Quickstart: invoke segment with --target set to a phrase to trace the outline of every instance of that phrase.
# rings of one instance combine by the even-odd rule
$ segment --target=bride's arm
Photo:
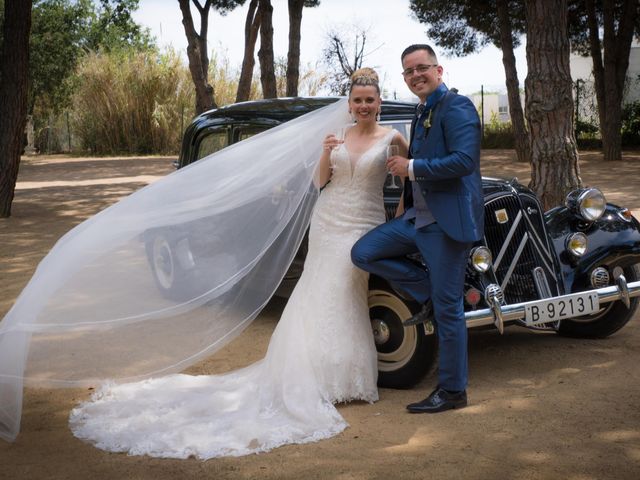
[[[406,158],[408,157],[408,143],[404,136],[398,131],[394,136],[391,142],[392,145],[397,145],[399,148],[399,155]]]
[[[318,171],[316,176],[315,183],[316,187],[321,188],[325,186],[330,179],[332,174],[330,157],[333,150],[336,147],[341,143],[333,134],[328,134],[323,141],[323,151],[319,161]]]

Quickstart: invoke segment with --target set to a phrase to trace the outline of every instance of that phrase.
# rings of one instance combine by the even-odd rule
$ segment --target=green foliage
[[[193,117],[194,90],[188,68],[172,50],[162,54],[155,49],[147,32],[134,23],[130,14],[138,7],[138,0],[35,0],[31,44],[31,72],[30,111],[34,116],[37,144],[41,150],[54,151],[82,148],[99,154],[122,153],[176,153],[179,149],[182,133]],[[235,101],[238,73],[224,56],[215,55],[210,64],[210,77],[219,98],[220,106]],[[301,73],[301,90],[314,94],[323,84],[325,79],[310,69]],[[216,2],[217,10],[231,9],[245,0]],[[258,78],[253,81],[251,99],[261,97]],[[0,25],[2,22],[4,1],[0,0]]]
[[[246,0],[212,0],[211,4],[211,8],[215,10],[222,16],[224,16],[231,11],[235,9],[235,8],[244,4]]]
[[[485,124],[483,133],[482,144],[482,148],[487,149],[510,149],[514,148],[515,144],[513,129],[511,122],[500,122],[496,113],[494,112],[491,116],[490,123]]]
[[[622,137],[622,145],[625,147],[632,147],[636,148],[640,147],[640,101],[635,101],[635,102],[625,105],[622,112],[622,127],[621,131]]]
[[[100,6],[92,13],[85,41],[85,49],[92,51],[104,50],[108,51],[117,50],[126,50],[130,48],[137,50],[149,49],[154,47],[154,40],[148,28],[143,28],[133,20],[132,13],[138,8],[139,0],[100,0]]]
[[[77,89],[72,98],[70,135],[66,131],[66,115],[46,119],[47,127],[38,131],[39,148],[48,151],[67,148],[70,142],[74,147],[100,154],[123,154],[178,153],[183,132],[195,114],[194,105],[195,92],[188,68],[176,53],[170,50],[165,55],[152,50],[137,52],[131,51],[91,52],[80,60],[77,76]],[[234,102],[237,89],[238,69],[232,67],[226,53],[212,54],[209,77],[216,91],[221,106]],[[308,67],[301,72],[301,88],[303,92],[314,95],[326,79]],[[257,76],[252,82],[250,99],[262,98]]]
[[[501,49],[499,27],[496,17],[496,0],[490,0],[481,2],[470,0],[410,0],[410,9],[418,20],[428,26],[427,33],[430,38],[449,55],[462,56],[479,51],[490,42]],[[589,32],[586,13],[585,0],[568,0],[568,25],[572,51],[589,56]],[[519,45],[521,36],[526,33],[525,6],[524,0],[510,0],[508,4],[513,33],[514,48]],[[619,20],[622,10],[623,0],[614,0],[614,17]],[[599,25],[603,25],[602,2],[596,0],[596,8]],[[636,38],[640,38],[640,15],[636,23]]]
[[[491,0],[482,2],[467,0],[410,0],[410,8],[418,21],[427,25],[427,33],[430,39],[448,55],[463,56],[479,51],[488,44],[493,44],[501,48],[499,25],[496,19],[496,0]],[[523,1],[511,0],[509,4],[513,34],[512,36],[514,48],[518,46],[520,42],[519,38],[525,31],[525,10]]]
[[[35,2],[32,14],[32,33],[30,39],[30,71],[29,112],[33,112],[36,103],[41,114],[45,116],[50,112],[56,114],[69,105],[73,84],[72,75],[83,52],[82,46],[87,32],[88,20],[93,8],[90,0],[80,0],[74,3],[67,0],[43,0]]]
[[[572,51],[583,56],[590,56],[590,43],[588,21],[585,0],[568,0],[568,27]],[[613,13],[615,25],[619,23],[623,15],[623,5],[626,0],[613,0]],[[603,1],[596,1],[595,6],[598,25],[602,26],[604,24],[603,11]],[[636,18],[635,31],[635,37],[640,40],[640,15]]]
[[[492,116],[491,121],[485,125],[483,133],[482,144],[482,149],[511,149],[515,148],[515,141],[511,122],[500,122]],[[602,142],[600,138],[599,130],[597,126],[591,123],[579,121],[576,127],[576,140],[579,150],[594,150],[602,148]],[[630,136],[631,142],[635,141],[637,143],[623,143],[623,145],[629,147],[640,146],[640,138],[638,140],[636,132],[636,137]],[[640,119],[637,114],[636,119]],[[640,127],[638,124],[635,128]],[[625,134],[623,133],[623,139]],[[635,121],[640,122],[640,120]]]
[[[153,48],[152,40],[147,30],[142,28],[133,21],[130,14],[138,7],[138,0],[102,0],[98,6],[91,0],[35,0],[32,15],[32,28],[30,40],[30,80],[28,106],[28,111],[32,116],[37,137],[47,136],[50,123],[56,123],[59,115],[70,106],[72,96],[79,83],[76,70],[81,59],[90,51],[121,51]],[[55,142],[47,141],[47,145],[55,145]]]
[[[91,53],[86,56],[79,67],[78,75],[80,80],[74,99],[73,129],[74,135],[79,136],[83,147],[97,154],[125,153],[132,154],[161,153],[174,153],[178,151],[182,135],[182,128],[186,127],[193,115],[194,96],[192,83],[188,71],[174,52],[161,54],[148,50],[140,52],[109,52]]]
[[[35,0],[32,16],[32,32],[30,42],[30,77],[29,112],[42,116],[58,113],[69,105],[70,97],[76,82],[73,76],[79,60],[87,51],[139,49],[151,48],[153,44],[147,29],[143,29],[132,20],[131,14],[138,6],[138,0],[101,0],[101,6],[97,9],[92,0]]]
[[[581,120],[577,120],[575,123],[575,133],[576,137],[594,137],[599,134],[599,130],[598,126],[590,122]]]
[[[579,150],[597,150],[602,148],[602,142],[598,125],[589,119],[585,120],[578,120],[575,121],[575,136],[577,145]]]

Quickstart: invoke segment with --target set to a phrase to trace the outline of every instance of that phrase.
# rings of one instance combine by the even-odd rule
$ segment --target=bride
[[[343,142],[331,134],[325,138],[319,168],[319,183],[325,186],[315,207],[311,222],[308,252],[303,272],[274,332],[264,359],[244,369],[220,376],[198,376],[174,375],[132,384],[106,386],[90,401],[73,410],[70,421],[74,434],[106,450],[165,457],[186,457],[192,455],[202,458],[262,452],[287,443],[306,443],[335,435],[348,426],[332,404],[356,400],[375,402],[378,398],[377,387],[376,351],[369,321],[367,299],[367,274],[351,265],[350,248],[363,234],[384,221],[382,186],[386,177],[385,148],[392,143],[407,149],[403,137],[396,131],[379,126],[376,121],[381,105],[377,76],[370,68],[353,73],[348,109],[357,123],[346,130]]]
[[[406,155],[407,145],[400,133],[377,125],[381,102],[377,73],[370,69],[361,69],[353,74],[348,101],[349,112],[355,123],[345,128],[342,135],[326,134],[315,176],[316,186],[324,187],[312,211],[308,252],[303,273],[282,314],[263,359],[243,369],[216,376],[167,375],[129,383],[105,383],[91,398],[70,412],[70,425],[74,435],[108,451],[172,458],[237,456],[266,451],[284,444],[312,442],[338,434],[348,426],[333,404],[355,400],[373,402],[378,399],[376,384],[376,352],[369,320],[367,300],[368,274],[354,267],[350,259],[351,246],[366,232],[385,220],[381,187],[386,177],[386,147],[393,143]],[[228,317],[238,310],[243,311],[237,300],[251,295],[250,288],[241,282],[232,285],[226,280],[212,290],[234,292],[233,301],[222,306],[205,294],[198,306],[213,306]],[[189,332],[189,325],[200,325],[201,317],[194,319],[171,337],[173,342],[197,342]],[[150,323],[137,321],[142,315],[122,315],[116,319],[134,327],[127,329],[127,336]],[[271,270],[274,254],[249,262],[253,272]],[[217,264],[229,264],[229,271],[245,271],[237,258],[218,255]],[[162,324],[162,315],[154,315],[154,330],[176,329],[175,322]],[[300,225],[305,226],[304,215],[295,213],[291,222],[299,224],[294,237],[300,239]],[[236,335],[246,321],[242,320],[226,331],[225,337]],[[123,363],[132,362],[126,347],[116,351]],[[280,232],[269,244],[269,248],[286,245]],[[136,345],[154,341],[140,331]],[[201,332],[218,328],[207,321]],[[0,399],[7,398],[2,393],[3,372],[0,370]],[[205,340],[199,354],[211,353]],[[99,358],[102,348],[94,343],[93,352]],[[157,308],[161,311],[175,312],[175,307]],[[90,378],[85,371],[73,378]],[[86,275],[78,275],[78,282],[86,282]],[[82,336],[82,322],[78,322],[78,335]],[[94,359],[92,368],[103,362]],[[174,372],[181,363],[172,364]],[[135,359],[139,366],[145,359]]]

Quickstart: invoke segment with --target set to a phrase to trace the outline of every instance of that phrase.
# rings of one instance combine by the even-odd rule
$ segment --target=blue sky
[[[431,43],[438,53],[440,49],[426,36],[426,28],[410,16],[409,0],[321,0],[321,6],[303,11],[301,51],[301,62],[313,65],[320,60],[327,31],[333,28],[348,30],[354,27],[368,29],[368,50],[375,50],[365,60],[365,65],[376,68],[380,76],[384,89],[391,94],[396,91],[398,98],[407,98],[411,95],[401,78],[400,52],[411,43]],[[448,58],[439,53],[439,62],[444,68],[444,79],[449,87],[457,87],[461,93],[470,94],[480,90],[482,84],[486,91],[504,91],[504,70],[501,58],[501,51],[493,47],[487,47],[479,53],[461,58]],[[184,51],[187,45],[177,0],[140,0],[140,8],[135,15],[136,21],[150,28],[162,46],[171,45],[177,50]],[[209,49],[225,50],[232,65],[240,67],[244,44],[244,22],[249,1],[224,17],[212,11],[209,27]],[[273,0],[274,48],[276,56],[287,56],[288,26],[287,0]],[[525,47],[521,46],[516,52],[517,67],[521,86],[526,75]]]

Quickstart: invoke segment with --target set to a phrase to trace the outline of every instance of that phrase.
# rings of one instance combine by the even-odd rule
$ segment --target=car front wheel
[[[625,304],[620,300],[603,304],[598,312],[591,315],[576,318],[575,320],[562,320],[558,328],[558,333],[564,336],[578,338],[604,338],[611,335],[623,327],[634,315],[640,301],[639,297],[630,298],[630,308],[627,308]],[[640,279],[640,265],[633,265],[623,269],[623,273],[627,283],[634,282]]]
[[[378,383],[379,387],[405,389],[413,386],[431,371],[436,362],[437,354],[437,337],[430,322],[415,326],[405,327],[402,323],[420,308],[415,302],[409,303],[404,300],[387,285],[382,285],[381,282],[369,289],[369,309],[371,323],[378,355]]]

